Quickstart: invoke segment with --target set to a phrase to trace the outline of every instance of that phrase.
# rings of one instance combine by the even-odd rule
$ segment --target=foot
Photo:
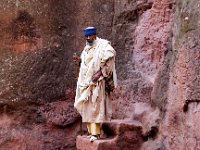
[[[94,141],[99,139],[99,136],[95,135],[92,135],[90,138],[90,142],[94,142]]]
[[[91,138],[93,136],[91,135],[87,135],[87,138]]]

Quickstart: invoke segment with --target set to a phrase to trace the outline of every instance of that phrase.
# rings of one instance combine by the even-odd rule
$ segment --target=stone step
[[[95,142],[90,142],[88,137],[86,136],[78,136],[76,140],[76,144],[77,150],[124,150],[139,150],[143,142],[142,135],[142,127],[141,123],[136,121],[122,120],[113,120],[110,122],[105,122],[102,124],[102,128],[105,135],[99,140],[93,141]]]
[[[94,141],[95,142],[91,142],[88,140],[90,139],[86,137],[88,136],[77,136],[76,143],[77,150],[115,150],[113,149],[112,148],[114,144],[113,141],[114,141],[113,138],[102,139]],[[107,148],[109,147],[110,149]]]

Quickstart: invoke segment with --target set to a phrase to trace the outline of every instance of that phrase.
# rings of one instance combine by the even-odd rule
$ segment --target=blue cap
[[[83,30],[84,32],[85,37],[86,36],[91,35],[96,35],[96,28],[94,27],[88,27]]]

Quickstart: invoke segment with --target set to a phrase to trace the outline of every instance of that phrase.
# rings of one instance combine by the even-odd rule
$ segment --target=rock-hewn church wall
[[[0,105],[1,109],[0,120],[0,149],[34,149],[49,149],[75,149],[75,138],[80,129],[80,117],[73,108],[76,84],[75,65],[72,59],[73,53],[80,54],[85,42],[82,33],[82,29],[87,26],[96,26],[99,37],[110,40],[117,53],[116,64],[119,85],[113,94],[113,119],[137,119],[143,123],[145,130],[156,124],[159,130],[156,140],[144,144],[144,149],[156,147],[170,149],[197,148],[199,143],[198,116],[199,109],[198,105],[199,91],[199,67],[199,28],[199,2],[186,0],[143,0],[78,0],[74,1],[66,0],[8,0],[1,0],[0,5],[0,87]],[[147,110],[153,111],[159,112],[156,120],[151,112],[146,115],[140,113]],[[188,110],[183,112],[183,104],[188,104]]]

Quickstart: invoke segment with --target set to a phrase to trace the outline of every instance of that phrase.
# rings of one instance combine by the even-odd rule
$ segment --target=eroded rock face
[[[86,136],[78,136],[76,142],[77,150],[120,150],[122,149],[127,150],[134,149],[138,150],[140,149],[143,142],[142,135],[142,130],[141,123],[136,121],[124,120],[113,120],[109,122],[105,122],[102,124],[102,128],[104,132],[104,137],[101,137],[101,139],[92,143],[89,140]]]
[[[17,101],[25,100],[26,101],[51,101],[65,96],[65,89],[75,82],[74,75],[69,73],[71,68],[70,53],[73,54],[73,40],[70,40],[73,30],[70,26],[72,19],[70,21],[66,19],[72,18],[70,7],[66,5],[66,1],[55,3],[57,2],[52,1],[49,3],[45,1],[36,3],[29,1],[11,1],[7,2],[5,1],[0,3],[1,9],[1,18],[2,26],[0,27],[2,31],[1,36],[1,71],[1,90],[0,97],[2,102]],[[65,12],[70,15],[63,16],[60,14]]]
[[[63,150],[70,149],[75,149],[75,138],[77,134],[80,129],[79,115],[69,110],[69,103],[70,102],[64,101],[60,102],[57,102],[41,106],[35,106],[31,105],[24,107],[19,107],[19,110],[14,110],[14,108],[5,108],[5,111],[1,114],[0,131],[0,149],[5,150],[28,150],[26,149],[35,150],[45,150],[47,149],[52,150],[59,149]]]
[[[199,52],[200,44],[198,39],[199,37],[199,23],[196,19],[200,17],[199,9],[200,3],[199,1],[191,1],[187,0],[183,1],[177,0],[175,19],[173,29],[174,36],[173,39],[173,57],[171,60],[171,67],[169,85],[168,98],[168,102],[166,116],[163,122],[161,127],[164,138],[164,142],[167,149],[200,149],[199,145],[200,135],[198,122],[200,121],[198,115],[199,117],[199,62],[199,58],[200,54]],[[184,110],[183,105],[187,106]]]
[[[74,65],[72,62],[72,55],[75,49],[74,44],[74,22],[75,14],[73,13],[75,4],[70,1],[45,1],[13,0],[9,1],[1,1],[0,4],[0,54],[0,66],[1,70],[0,75],[0,120],[0,149],[9,150],[21,150],[30,149],[34,150],[57,149],[75,149],[75,138],[80,129],[80,118],[76,111],[73,109],[75,80]]]
[[[116,9],[114,21],[114,35],[119,35],[117,39],[113,38],[116,43],[115,47],[118,53],[117,60],[117,65],[119,80],[120,90],[116,92],[114,103],[115,109],[114,117],[127,118],[131,116],[135,102],[143,102],[150,103],[152,90],[154,86],[156,78],[161,67],[164,62],[165,56],[168,50],[168,43],[170,43],[170,37],[172,21],[172,7],[173,3],[171,0],[153,1],[142,1],[116,2]],[[157,101],[156,97],[153,101]],[[120,57],[123,56],[123,59]]]
[[[37,149],[46,150],[63,149],[75,149],[75,138],[80,129],[80,118],[73,108],[76,81],[75,80],[75,66],[72,60],[72,56],[74,52],[80,53],[84,45],[84,38],[81,31],[85,26],[93,25],[98,28],[99,37],[109,39],[117,52],[116,64],[119,82],[119,86],[113,94],[113,118],[120,119],[126,118],[140,120],[145,126],[145,134],[153,126],[159,126],[158,135],[144,143],[142,148],[146,150],[155,148],[178,149],[188,148],[197,149],[199,145],[199,109],[198,103],[199,95],[199,22],[195,19],[199,17],[199,1],[176,0],[176,12],[172,35],[171,33],[173,9],[174,4],[172,0],[88,0],[84,1],[54,0],[50,1],[44,0],[40,1],[34,0],[11,0],[0,2],[0,68],[0,105],[1,109],[0,120],[0,149],[10,150]],[[139,114],[135,112],[141,103],[150,109]],[[183,106],[188,99],[188,110],[183,113]],[[157,109],[161,110],[161,115],[157,117]],[[155,116],[155,122],[151,122],[151,115]],[[156,109],[149,108],[151,101]]]

